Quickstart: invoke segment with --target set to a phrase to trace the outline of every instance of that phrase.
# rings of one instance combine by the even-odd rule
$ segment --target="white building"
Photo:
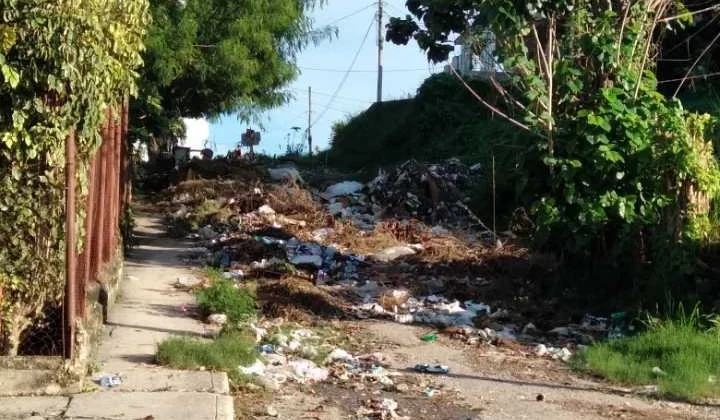
[[[459,54],[452,57],[452,66],[455,67],[460,74],[467,77],[489,77],[495,75],[502,75],[505,71],[495,55],[495,37],[493,33],[488,30],[479,34],[475,34],[468,36],[460,36],[455,40],[456,50],[459,48]],[[450,66],[446,66],[445,71],[451,73]]]

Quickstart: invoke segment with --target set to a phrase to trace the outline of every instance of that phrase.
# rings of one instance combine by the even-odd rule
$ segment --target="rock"
[[[416,250],[409,246],[397,246],[388,248],[380,252],[370,255],[369,258],[379,262],[390,262],[406,256],[414,255],[416,254]]]
[[[485,330],[480,329],[482,330],[478,330],[478,335],[479,339],[485,342],[489,341],[490,339],[490,337]]]
[[[268,405],[266,408],[265,412],[267,416],[272,417],[277,417],[279,416],[279,412],[271,405]]]
[[[227,323],[227,315],[225,314],[212,314],[207,317],[207,322],[214,325],[221,326]]]

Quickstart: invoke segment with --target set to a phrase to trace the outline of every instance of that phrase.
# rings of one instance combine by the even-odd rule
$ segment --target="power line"
[[[353,70],[349,71],[345,69],[322,68],[312,67],[307,67],[297,66],[302,70],[314,71],[325,72],[334,72],[343,73],[347,72],[354,73],[376,73],[378,69],[370,70]],[[427,68],[417,68],[413,69],[384,69],[383,72],[414,72],[427,71]]]
[[[359,103],[368,104],[372,103],[375,101],[368,99],[364,99],[352,98],[336,95],[335,94],[335,98],[337,99],[355,102]],[[334,95],[326,92],[319,92],[314,90],[313,93],[314,95],[318,95],[322,96],[331,97]],[[294,89],[295,91],[299,93],[305,94],[308,93],[298,89]]]
[[[331,26],[336,24],[344,20],[357,15],[372,7],[374,7],[377,3],[378,2],[374,2],[356,11],[346,15],[331,22],[322,26]]]
[[[375,22],[375,17],[372,18],[360,46],[357,51],[347,71],[343,77],[340,83],[331,97],[328,103],[325,108],[315,120],[309,128],[313,126],[322,118],[329,108],[333,103],[336,97],[342,89],[347,80],[350,73],[352,71],[366,41]]]

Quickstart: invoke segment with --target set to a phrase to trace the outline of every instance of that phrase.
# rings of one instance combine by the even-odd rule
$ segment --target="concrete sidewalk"
[[[173,283],[180,277],[191,276],[189,269],[182,266],[179,257],[188,252],[190,244],[167,238],[160,219],[153,217],[141,217],[136,220],[139,244],[125,264],[125,275],[117,302],[109,316],[105,337],[99,351],[100,372],[95,377],[105,374],[119,374],[124,381],[119,387],[69,396],[0,398],[0,419],[111,419],[132,420],[143,419],[166,420],[184,419],[205,420],[228,420],[234,418],[233,400],[229,393],[227,375],[208,372],[193,372],[164,369],[153,364],[157,343],[171,335],[205,336],[208,332],[201,323],[188,317],[183,310],[184,305],[193,303],[192,296],[185,292],[174,290]]]

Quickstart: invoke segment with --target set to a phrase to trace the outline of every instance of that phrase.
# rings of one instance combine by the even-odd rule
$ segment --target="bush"
[[[232,281],[223,278],[219,272],[211,270],[211,284],[208,288],[200,290],[196,295],[196,299],[200,309],[205,316],[216,313],[227,315],[228,322],[235,323],[239,323],[250,319],[256,315],[257,308],[256,297],[253,291],[246,289],[238,289]]]

